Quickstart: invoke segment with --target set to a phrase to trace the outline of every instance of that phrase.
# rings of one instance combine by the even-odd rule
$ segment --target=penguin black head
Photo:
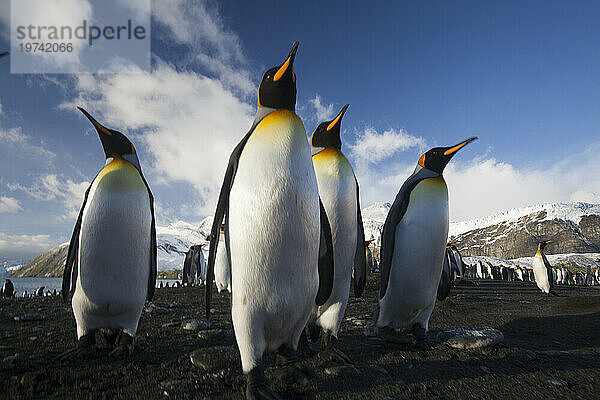
[[[340,136],[341,126],[341,121],[349,105],[347,103],[333,120],[322,122],[311,136],[311,146],[316,147],[334,148],[340,150],[341,150],[341,140]]]
[[[129,155],[135,155],[136,153],[134,145],[129,140],[126,136],[119,132],[105,127],[96,121],[87,111],[80,107],[78,108],[91,122],[95,128],[100,139],[107,159],[117,157],[123,157]]]
[[[547,241],[542,241],[538,243],[538,250],[539,252],[543,251],[546,246],[553,241],[549,240]]]
[[[430,149],[419,158],[418,163],[421,167],[434,171],[441,175],[445,167],[456,153],[459,150],[471,142],[477,139],[477,137],[471,137],[454,146],[448,147],[438,147]]]
[[[276,109],[286,109],[291,111],[295,111],[296,97],[296,76],[293,70],[293,64],[299,44],[297,40],[293,45],[289,54],[285,60],[281,65],[269,69],[264,75],[258,90],[258,107],[268,107]]]

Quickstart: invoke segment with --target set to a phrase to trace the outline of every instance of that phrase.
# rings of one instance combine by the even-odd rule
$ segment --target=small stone
[[[212,308],[209,310],[210,314],[215,314],[219,311],[216,310],[218,309]]]
[[[552,380],[548,380],[548,383],[552,384],[556,386],[568,386],[568,384],[565,380],[559,379],[550,379]]]
[[[466,349],[472,349],[496,345],[504,339],[503,333],[498,330],[488,327],[477,329],[459,329],[439,332],[437,336],[437,340],[445,341],[451,348]]]
[[[179,307],[179,303],[175,301],[173,302],[168,306],[171,308],[175,308]]]
[[[512,351],[509,355],[509,357],[519,361],[529,361],[534,360],[537,356],[537,354],[533,351],[525,349],[520,349]]]
[[[491,372],[489,368],[485,366],[481,365],[483,366],[480,366],[480,370],[487,374],[490,374]]]
[[[225,336],[225,332],[223,330],[219,329],[210,329],[206,330],[202,330],[198,333],[198,337],[202,340],[207,340],[214,337],[221,337]]]
[[[182,326],[183,330],[194,331],[198,330],[199,328],[199,324],[200,324],[198,320],[192,319],[194,320],[184,321],[182,324]]]
[[[33,314],[24,314],[17,316],[14,317],[14,320],[18,322],[31,321],[35,321],[44,320],[44,315],[40,313],[35,313]]]
[[[384,368],[378,365],[373,364],[369,366],[371,367],[370,368],[376,372],[383,375],[387,375],[389,374],[388,371]]]
[[[224,370],[227,375],[231,371],[233,366],[231,362],[228,358],[223,356],[225,354],[229,354],[231,350],[226,346],[215,346],[215,347],[199,349],[190,353],[190,362],[195,366],[206,372],[222,374]]]
[[[29,339],[30,341],[34,341],[38,339],[38,337],[36,336],[33,336],[29,337]]]
[[[323,370],[326,375],[329,375],[338,377],[344,375],[354,375],[352,376],[360,375],[360,371],[355,367],[352,365],[339,365],[341,366],[327,367]]]
[[[164,328],[178,326],[182,324],[178,321],[173,321],[171,322],[170,322],[162,324],[163,329]]]

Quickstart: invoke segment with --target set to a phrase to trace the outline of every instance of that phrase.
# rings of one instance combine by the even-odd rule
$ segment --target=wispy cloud
[[[18,127],[7,129],[2,129],[0,126],[0,144],[11,147],[17,150],[13,154],[17,155],[20,154],[30,159],[33,157],[41,157],[50,161],[56,156],[56,154],[46,149],[44,143],[36,144],[32,144],[33,139],[23,133],[20,127]]]
[[[334,116],[334,104],[332,103],[324,104],[324,103],[320,95],[316,94],[315,97],[309,100],[310,105],[314,111],[311,116],[309,116],[310,119],[317,123],[332,119]]]
[[[0,259],[6,259],[26,257],[26,258],[35,256],[50,249],[60,243],[45,234],[34,235],[20,234],[9,234],[0,232]]]
[[[7,186],[11,191],[20,191],[37,200],[46,201],[57,201],[63,204],[64,208],[64,213],[60,218],[70,220],[77,217],[83,198],[85,192],[89,185],[88,181],[79,182],[75,182],[70,179],[66,179],[55,174],[41,175],[31,186],[25,186],[18,183],[8,183]]]
[[[401,129],[396,130],[391,128],[381,133],[368,126],[363,132],[359,134],[356,142],[349,146],[353,157],[360,162],[377,163],[387,159],[398,153],[414,148],[421,150],[425,148],[426,144],[423,138],[414,136]]]
[[[16,213],[22,211],[23,211],[23,209],[19,203],[17,199],[9,197],[4,196],[0,196],[0,213]]]
[[[199,3],[182,1],[171,2],[156,1],[153,8],[155,20],[169,31],[174,42],[187,46],[204,67],[202,73],[194,69],[176,67],[157,58],[152,73],[127,75],[80,75],[75,78],[75,97],[62,104],[62,108],[73,110],[75,105],[83,105],[107,126],[129,133],[136,144],[145,173],[150,175],[155,183],[166,185],[173,183],[188,183],[196,189],[197,197],[192,203],[198,204],[196,215],[207,215],[213,212],[230,152],[250,127],[255,106],[246,102],[247,94],[255,91],[257,84],[250,82],[239,38],[225,29],[217,10],[206,2]],[[169,209],[169,204],[163,204],[164,209]]]

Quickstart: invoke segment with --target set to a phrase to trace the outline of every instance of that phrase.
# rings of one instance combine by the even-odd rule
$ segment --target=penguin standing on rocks
[[[377,333],[385,339],[395,341],[395,329],[410,328],[419,345],[425,345],[429,319],[434,308],[438,286],[441,277],[449,225],[448,190],[442,174],[445,167],[457,152],[476,138],[472,137],[452,147],[437,147],[429,150],[420,157],[413,173],[402,185],[389,212],[383,227],[381,250],[381,276],[378,309],[375,326]]]
[[[545,247],[552,241],[542,241],[538,243],[538,249],[534,257],[532,268],[536,284],[541,291],[549,295],[559,296],[554,290],[553,270],[549,262],[544,253]]]
[[[309,326],[315,340],[320,328],[324,333],[321,350],[325,358],[342,363],[351,361],[337,346],[337,336],[349,298],[350,286],[352,279],[355,297],[360,297],[365,286],[366,278],[366,255],[364,235],[359,196],[359,186],[352,167],[350,163],[341,151],[341,121],[349,105],[347,103],[333,120],[322,122],[311,136],[311,145],[317,151],[312,158],[318,184],[319,194],[331,225],[334,253],[335,274],[332,293],[328,300],[322,305],[314,307]]]
[[[207,281],[212,282],[221,224],[225,218],[225,246],[229,257],[231,272],[231,305],[233,326],[241,358],[243,372],[247,377],[246,395],[248,399],[279,399],[267,385],[264,374],[263,356],[266,351],[278,351],[280,364],[288,372],[300,374],[300,370],[295,366],[297,346],[314,304],[323,305],[329,297],[333,284],[333,248],[329,223],[320,199],[309,146],[303,124],[295,112],[296,94],[296,77],[293,66],[298,46],[297,41],[282,64],[266,71],[258,90],[258,108],[255,120],[250,130],[232,152],[221,189],[211,231]],[[211,284],[205,286],[207,315],[211,302]]]
[[[72,293],[72,308],[76,319],[78,347],[62,354],[61,358],[68,358],[94,347],[96,331],[101,330],[108,342],[115,346],[110,355],[117,356],[131,354],[136,331],[145,300],[151,300],[155,289],[157,265],[156,233],[154,215],[153,196],[145,179],[133,144],[120,132],[104,127],[83,109],[78,109],[91,121],[101,141],[106,157],[105,165],[92,182],[85,194],[70,243],[62,281],[62,296],[66,302]]]

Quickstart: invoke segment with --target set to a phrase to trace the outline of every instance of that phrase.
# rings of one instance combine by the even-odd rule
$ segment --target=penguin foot
[[[420,324],[416,324],[412,327],[411,331],[416,341],[415,347],[419,349],[426,350],[432,348],[432,344],[428,338],[426,330]]]
[[[85,355],[89,355],[94,352],[95,340],[95,331],[91,331],[84,335],[79,338],[77,343],[75,347],[64,352],[55,359],[62,362],[63,361],[71,360],[79,356]]]
[[[247,381],[246,390],[246,400],[282,400],[282,398],[273,392],[271,390],[267,384],[264,374],[264,370],[262,366],[257,366],[249,372],[246,376]]]
[[[122,330],[120,330],[117,335],[115,342],[115,347],[109,354],[110,357],[117,358],[123,358],[129,356],[133,353],[134,347],[134,337],[127,333]]]
[[[299,384],[303,386],[308,385],[310,376],[308,372],[301,369],[298,365],[298,357],[296,351],[286,346],[282,346],[278,351],[276,363],[279,368],[275,371],[275,375],[283,384],[288,385]]]
[[[304,329],[300,337],[298,348],[298,355],[303,358],[308,358],[316,354],[316,351],[315,351],[311,348],[311,344],[308,339],[306,332]]]
[[[385,342],[390,343],[398,345],[407,345],[412,343],[412,339],[409,337],[398,332],[392,328],[386,326],[384,327],[376,327],[375,330],[376,335],[381,338]]]
[[[338,339],[334,336],[328,333],[327,332],[324,336],[322,344],[322,349],[320,353],[320,357],[326,361],[331,361],[340,364],[353,364],[350,358],[339,349],[337,345]]]
[[[310,323],[307,326],[308,333],[310,341],[314,343],[318,341],[320,337],[321,332],[321,328],[315,324]]]

